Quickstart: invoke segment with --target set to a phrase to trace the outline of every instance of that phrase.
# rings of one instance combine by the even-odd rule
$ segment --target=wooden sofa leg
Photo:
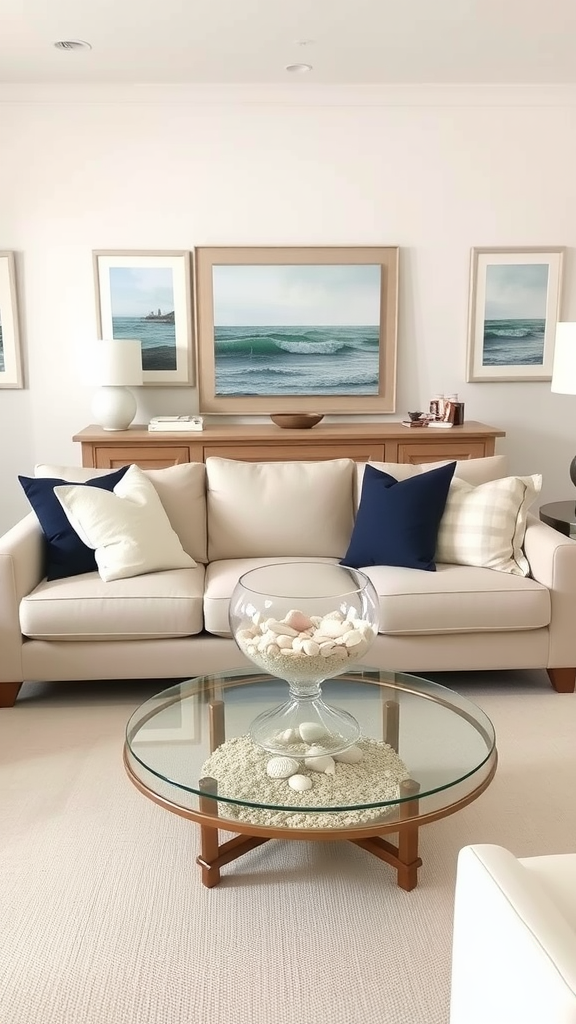
[[[15,703],[22,684],[22,682],[0,682],[0,708],[5,708],[12,707]]]
[[[570,693],[575,691],[576,677],[576,668],[548,668],[547,672],[552,685],[557,692],[564,693]]]

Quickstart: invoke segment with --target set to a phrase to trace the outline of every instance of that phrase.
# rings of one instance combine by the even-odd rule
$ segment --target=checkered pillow
[[[529,565],[522,549],[526,526],[526,512],[541,489],[542,478],[539,474],[526,477],[508,477],[494,480],[475,487],[455,477],[451,484],[444,513],[440,523],[435,556],[437,562],[483,567],[524,576],[529,574]]]

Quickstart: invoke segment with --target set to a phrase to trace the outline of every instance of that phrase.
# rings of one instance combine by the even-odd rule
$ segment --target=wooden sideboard
[[[73,441],[81,443],[83,467],[112,469],[133,462],[144,468],[160,468],[176,464],[205,461],[210,456],[249,461],[323,460],[337,458],[349,458],[359,462],[378,461],[413,464],[450,459],[469,459],[494,455],[496,438],[505,436],[505,431],[474,421],[469,421],[447,430],[428,428],[413,429],[396,422],[364,423],[321,423],[312,429],[285,430],[273,425],[224,424],[207,426],[203,431],[182,433],[152,433],[144,426],[133,426],[124,431],[108,431],[96,426],[88,426],[73,436]]]

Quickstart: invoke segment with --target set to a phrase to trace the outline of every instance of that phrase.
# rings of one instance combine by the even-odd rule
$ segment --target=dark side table
[[[539,519],[549,525],[559,532],[567,536],[576,538],[576,499],[574,500],[566,500],[544,504],[539,510]]]

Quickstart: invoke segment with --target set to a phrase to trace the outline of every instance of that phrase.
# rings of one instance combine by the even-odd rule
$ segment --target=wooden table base
[[[384,861],[397,870],[397,885],[406,891],[410,891],[417,886],[417,869],[423,864],[418,854],[418,825],[411,823],[403,826],[399,824],[398,847],[376,835],[362,839],[354,839],[348,840]],[[269,841],[270,837],[239,835],[219,846],[218,829],[201,823],[201,853],[196,859],[196,863],[201,867],[202,883],[210,889],[221,882],[220,868],[262,844]],[[334,838],[342,839],[341,835]]]

